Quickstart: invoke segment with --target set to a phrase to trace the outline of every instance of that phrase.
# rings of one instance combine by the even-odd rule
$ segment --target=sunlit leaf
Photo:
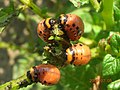
[[[79,7],[78,8],[82,5],[89,3],[89,0],[68,0],[73,3],[75,7]]]
[[[103,64],[103,76],[111,75],[115,75],[116,73],[120,72],[120,58],[111,57],[113,56],[109,54],[108,54],[104,57]]]
[[[80,7],[80,0],[71,0],[69,1],[73,3],[75,7]]]
[[[118,34],[114,34],[110,37],[109,42],[111,47],[114,53],[119,55],[120,53],[120,35]]]
[[[117,80],[109,84],[107,88],[109,89],[107,90],[120,90],[120,79],[118,80]]]
[[[119,21],[120,19],[120,9],[116,6],[114,6],[114,16],[116,21]]]

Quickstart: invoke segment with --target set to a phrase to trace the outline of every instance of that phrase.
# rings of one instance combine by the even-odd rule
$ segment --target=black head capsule
[[[54,25],[56,22],[56,20],[52,18],[49,20],[49,24],[52,26],[54,26]]]
[[[63,14],[61,14],[58,19],[57,22],[59,24],[60,24],[64,26],[66,24],[67,20],[67,15]]]
[[[27,70],[27,78],[29,78],[32,82],[32,77],[29,70],[28,72]]]
[[[45,19],[45,20],[44,24],[46,28],[51,29],[52,29],[56,22],[56,20],[52,18],[49,18]]]
[[[64,25],[60,24],[58,25],[58,29],[63,30],[64,30]]]

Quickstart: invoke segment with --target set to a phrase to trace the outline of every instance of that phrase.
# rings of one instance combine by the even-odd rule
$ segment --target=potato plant
[[[120,90],[120,0],[59,0],[7,0],[1,0],[0,3],[0,90],[61,90]],[[48,35],[40,30],[38,35],[37,29],[39,24],[43,20],[47,21],[43,23],[47,29],[50,33],[50,37],[47,38],[48,40],[52,40],[52,42],[46,42],[45,36]],[[38,64],[39,65],[43,65],[50,64],[59,69],[61,74],[57,77],[59,81],[49,81],[55,79],[56,75],[54,69],[48,68],[50,65],[44,68],[39,68]],[[84,24],[84,28],[85,29],[81,28],[82,23],[76,23],[80,20],[74,20],[69,23],[72,28],[67,28],[69,27],[68,22],[68,16],[73,17],[69,15],[76,15],[82,19],[80,19]],[[55,24],[49,28],[49,24],[51,23],[50,19],[55,20]],[[55,75],[52,79],[50,79],[52,75]],[[59,19],[62,15],[63,19]],[[41,32],[43,36],[39,36]],[[83,49],[81,45],[85,46]],[[82,61],[76,61],[80,59]],[[90,52],[88,51],[90,47]],[[51,82],[54,84],[52,86]],[[78,25],[78,27],[74,26]],[[71,54],[68,52],[72,52]],[[41,28],[42,26],[38,27]],[[87,46],[88,48],[86,51]],[[46,82],[48,81],[51,83]],[[84,61],[87,60],[87,62]]]

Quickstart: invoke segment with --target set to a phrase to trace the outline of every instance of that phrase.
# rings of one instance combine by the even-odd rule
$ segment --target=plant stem
[[[42,10],[31,1],[33,0],[20,0],[20,2],[24,4],[30,8],[33,12],[37,14],[41,17],[44,18],[48,17],[49,16],[45,13],[42,13]]]
[[[100,9],[100,5],[97,0],[90,0],[90,2],[96,10],[97,11]]]
[[[24,74],[24,75],[18,78],[19,79],[12,80],[0,86],[0,90],[18,90],[19,88],[26,87],[28,85],[32,84],[30,80],[27,78],[26,74]]]
[[[108,0],[102,0],[103,2],[103,11],[101,13],[105,22],[106,26],[107,30],[108,29],[112,26],[114,25],[114,21],[113,12],[113,0],[109,0],[109,3]]]

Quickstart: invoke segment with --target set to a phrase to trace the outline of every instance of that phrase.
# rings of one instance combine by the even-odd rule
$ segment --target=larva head
[[[56,22],[54,19],[48,18],[43,20],[38,24],[37,31],[38,35],[43,41],[48,42],[54,42],[52,40],[48,40],[51,35],[51,30],[52,30],[54,25]]]
[[[33,67],[35,68],[30,69],[30,74],[32,78],[32,81],[35,82],[39,82],[45,85],[52,85],[57,84],[60,79],[60,72],[58,68],[52,65],[48,64],[42,64],[40,65]]]

